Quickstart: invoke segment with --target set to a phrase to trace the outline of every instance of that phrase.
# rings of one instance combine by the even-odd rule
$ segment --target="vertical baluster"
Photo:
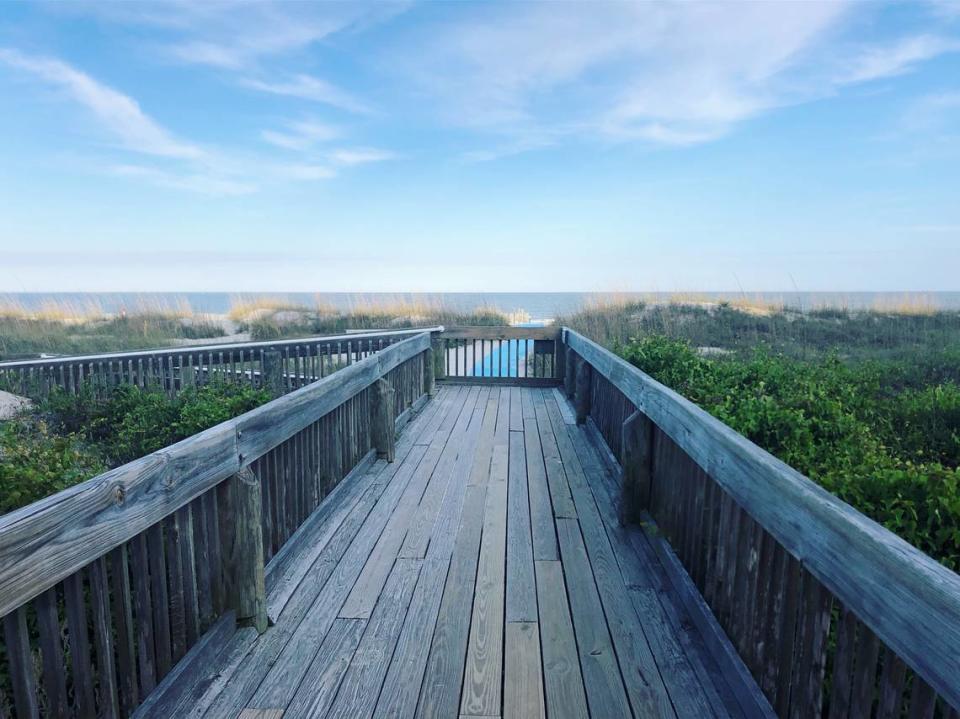
[[[119,678],[118,687],[122,716],[129,716],[139,703],[136,673],[136,662],[135,642],[132,611],[133,607],[127,551],[127,545],[121,545],[110,552],[109,556],[112,599],[113,625],[116,633],[117,665]]]
[[[27,627],[25,607],[19,607],[3,618],[5,640],[15,705],[18,717],[31,718],[38,717],[37,684]]]
[[[69,709],[66,684],[65,655],[61,637],[61,629],[56,588],[52,587],[38,596],[35,602],[37,616],[42,664],[42,679],[46,702],[46,710],[51,717],[68,717]]]
[[[93,690],[94,686],[93,676],[90,660],[90,649],[88,631],[88,620],[81,572],[76,572],[64,580],[65,598],[70,653],[73,676],[73,686],[77,711],[82,716],[93,716],[96,712]]]
[[[91,603],[97,663],[97,672],[99,705],[99,716],[111,719],[119,716],[119,706],[115,665],[114,660],[113,629],[111,623],[110,599],[107,579],[107,567],[105,558],[100,557],[91,564],[89,570],[89,577],[91,589]]]

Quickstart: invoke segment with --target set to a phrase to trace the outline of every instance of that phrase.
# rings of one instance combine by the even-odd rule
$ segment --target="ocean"
[[[321,293],[224,293],[220,292],[180,293],[12,293],[0,294],[0,304],[10,303],[28,310],[38,309],[50,302],[80,309],[90,306],[111,314],[126,309],[187,306],[196,313],[226,314],[235,302],[256,298],[272,298],[305,305],[324,305],[346,310],[364,305],[403,302],[439,305],[458,311],[471,311],[481,307],[496,309],[506,313],[519,312],[528,314],[532,320],[552,319],[609,299],[668,300],[673,297],[703,301],[740,301],[781,304],[803,310],[826,306],[835,306],[857,309],[892,307],[903,304],[932,306],[943,309],[960,310],[960,292],[707,292],[685,293],[654,292],[640,293],[537,292],[525,293]]]

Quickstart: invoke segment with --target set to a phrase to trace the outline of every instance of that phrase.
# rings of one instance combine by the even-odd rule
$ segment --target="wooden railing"
[[[206,631],[229,632],[236,622],[266,629],[265,566],[334,485],[378,455],[392,462],[395,430],[432,389],[433,363],[429,332],[411,336],[248,413],[0,518],[0,615],[3,619],[3,650],[0,654],[0,715],[9,706],[18,718],[45,716],[128,716]]]
[[[600,346],[569,329],[562,330],[566,353],[565,390],[574,400],[578,422],[592,421],[622,468],[625,518],[631,521],[653,519],[778,715],[785,717],[957,717],[960,706],[960,577],[863,515],[679,395]]]
[[[555,327],[519,327],[472,326],[443,328],[435,333],[435,355],[438,359],[437,379],[452,381],[537,384],[554,382],[562,376],[562,357],[558,352],[559,329]]]
[[[0,389],[32,397],[46,397],[55,386],[73,394],[87,384],[97,393],[120,384],[149,385],[158,386],[172,393],[216,377],[231,381],[248,383],[255,387],[268,386],[277,394],[289,392],[326,376],[341,367],[348,366],[407,337],[440,328],[431,328],[424,330],[380,331],[286,340],[183,347],[164,349],[6,362],[0,362]]]

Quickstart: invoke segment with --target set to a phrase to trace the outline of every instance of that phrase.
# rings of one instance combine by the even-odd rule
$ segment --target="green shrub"
[[[64,392],[55,392],[37,408],[57,430],[64,433],[78,433],[98,446],[111,465],[115,466],[143,456],[252,409],[272,399],[267,389],[253,389],[247,385],[221,382],[213,382],[198,388],[188,388],[173,397],[157,387],[142,388],[132,385],[122,385],[112,389],[105,398],[96,398],[88,385],[75,395]]]
[[[628,361],[701,406],[705,410],[919,548],[953,568],[960,568],[960,411],[960,386],[950,382],[916,389],[929,367],[912,368],[902,362],[870,362],[850,366],[831,354],[806,362],[757,349],[751,356],[733,356],[716,359],[703,357],[687,342],[662,336],[650,336],[632,341],[617,349]]]
[[[53,433],[44,421],[25,420],[0,423],[0,515],[52,494],[105,471],[106,467],[98,452],[74,435],[60,435]]]
[[[30,413],[0,425],[0,515],[85,480],[108,469],[134,460],[257,407],[272,398],[267,390],[256,390],[244,385],[216,382],[197,388],[188,388],[173,398],[160,389],[125,385],[114,388],[104,397],[97,398],[89,385],[81,387],[78,393],[55,392]]]

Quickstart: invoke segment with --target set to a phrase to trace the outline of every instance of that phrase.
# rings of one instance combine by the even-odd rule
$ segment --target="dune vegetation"
[[[338,308],[319,302],[312,306],[271,298],[235,298],[228,316],[241,332],[249,332],[252,340],[268,340],[281,338],[341,333],[350,330],[399,329],[444,325],[498,325],[509,324],[508,316],[492,307],[480,307],[470,312],[457,312],[438,303],[415,303],[401,299],[381,301],[358,302],[345,309]]]
[[[588,308],[562,322],[609,346],[639,368],[680,393],[847,502],[954,570],[960,566],[960,312],[911,312],[874,309],[859,312],[826,308],[799,313],[776,307],[763,312],[726,305],[702,306],[623,303]]]
[[[0,302],[0,360],[6,360],[35,357],[40,354],[83,354],[171,346],[179,341],[222,337],[225,333],[222,323],[207,315],[195,313],[184,300],[173,305],[143,303],[119,313],[106,313],[93,301],[79,305],[50,301],[37,310],[29,310],[13,302]]]

